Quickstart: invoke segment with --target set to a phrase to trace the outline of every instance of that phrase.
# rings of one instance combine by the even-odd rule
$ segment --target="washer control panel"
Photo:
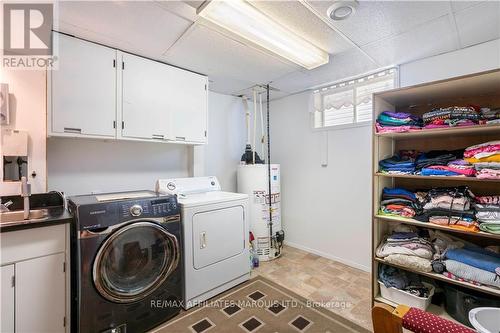
[[[124,203],[121,206],[121,214],[123,218],[138,217],[160,217],[177,214],[179,213],[179,209],[176,196],[169,196],[167,197],[160,197],[156,199],[150,200],[141,200]]]

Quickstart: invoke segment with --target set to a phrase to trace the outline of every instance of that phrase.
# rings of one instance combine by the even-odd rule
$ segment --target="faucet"
[[[8,207],[12,205],[13,204],[12,200],[10,200],[4,203],[0,203],[0,213],[5,212],[6,212],[10,211]]]
[[[21,176],[21,195],[24,199],[24,218],[25,220],[29,219],[30,212],[30,208],[29,197],[31,194],[31,184],[28,184],[27,179],[24,175],[22,178]]]

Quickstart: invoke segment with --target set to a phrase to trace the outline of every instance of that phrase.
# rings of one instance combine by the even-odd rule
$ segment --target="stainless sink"
[[[18,211],[12,211],[4,212],[0,213],[0,223],[16,222],[20,222],[24,220],[24,211],[20,210]],[[48,211],[45,209],[38,209],[34,210],[30,210],[29,213],[29,220],[46,218],[45,217],[48,215]]]

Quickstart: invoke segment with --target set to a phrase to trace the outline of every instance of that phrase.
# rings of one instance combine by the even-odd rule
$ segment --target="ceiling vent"
[[[358,1],[354,0],[352,1],[337,1],[327,9],[327,14],[332,20],[337,21],[344,20],[351,16],[351,15],[355,13],[356,9],[358,6]]]

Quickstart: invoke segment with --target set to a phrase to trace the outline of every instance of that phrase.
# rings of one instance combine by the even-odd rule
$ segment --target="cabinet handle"
[[[79,128],[70,128],[64,127],[64,132],[71,133],[80,133],[83,131]]]
[[[185,141],[186,139],[186,137],[176,136],[176,140],[181,141]]]
[[[113,128],[116,129],[116,121],[113,121]]]
[[[113,67],[116,67],[116,60],[113,60]]]
[[[202,232],[201,234],[200,232],[200,249],[202,249],[206,248],[207,244],[206,246],[206,232]]]
[[[154,139],[158,139],[162,140],[164,139],[164,135],[153,134],[152,137]]]

